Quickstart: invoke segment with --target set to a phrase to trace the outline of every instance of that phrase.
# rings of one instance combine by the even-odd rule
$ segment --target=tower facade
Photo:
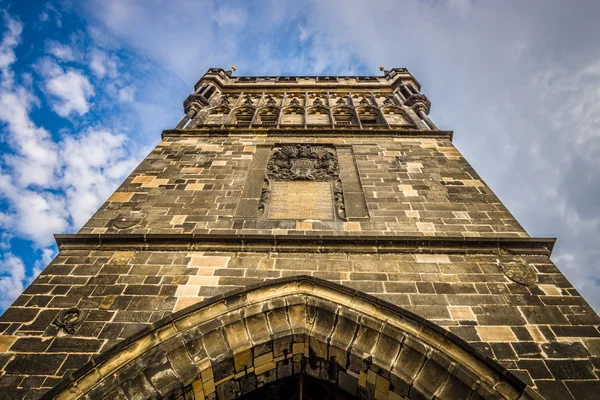
[[[3,398],[92,399],[243,399],[265,398],[354,399],[592,399],[599,393],[600,319],[550,260],[554,239],[530,237],[452,144],[452,132],[438,129],[428,117],[430,102],[420,91],[420,83],[404,68],[394,68],[380,76],[238,77],[221,69],[208,69],[184,103],[185,116],[176,128],[164,131],[160,143],[76,235],[56,235],[60,253],[0,318],[0,390]]]

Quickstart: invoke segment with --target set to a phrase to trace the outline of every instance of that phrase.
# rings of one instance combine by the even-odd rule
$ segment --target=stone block
[[[489,342],[514,342],[518,341],[514,333],[510,327],[504,326],[477,326],[476,329],[478,334],[482,341]]]

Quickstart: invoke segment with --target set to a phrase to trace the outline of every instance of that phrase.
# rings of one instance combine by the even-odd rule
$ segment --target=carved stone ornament
[[[119,229],[127,229],[132,227],[140,223],[147,214],[141,213],[129,213],[127,214],[121,214],[116,218],[112,220],[112,225]]]
[[[267,166],[267,176],[272,179],[289,180],[329,180],[339,175],[337,157],[333,150],[322,146],[300,145],[286,145],[276,150],[271,157]]]
[[[270,97],[269,97],[266,103],[266,105],[272,106],[276,106],[276,102],[274,98]]]
[[[76,331],[78,326],[83,322],[84,316],[83,311],[77,308],[70,308],[72,309],[61,310],[55,319],[54,324],[60,328],[66,333],[70,334],[74,334]]]
[[[267,214],[268,208],[269,203],[271,195],[271,185],[269,180],[268,179],[264,179],[263,189],[262,190],[259,205],[259,217],[263,217],[262,216]]]
[[[421,94],[414,94],[407,99],[405,105],[412,108],[417,113],[422,110],[425,114],[429,114],[431,105],[431,103],[425,95]]]
[[[220,104],[220,105],[227,106],[231,103],[229,101],[227,97],[228,96],[225,96],[221,99]]]
[[[334,202],[337,215],[341,220],[346,220],[346,214],[344,200],[343,196],[342,183],[340,179],[337,179],[334,185]]]
[[[290,106],[299,106],[300,104],[298,100],[299,99],[293,98],[290,102]]]
[[[251,98],[248,95],[245,100],[243,104],[245,105],[252,106],[253,106],[253,102]]]
[[[313,102],[313,106],[322,106],[323,104],[322,100],[321,99],[317,97]]]
[[[196,112],[204,106],[209,104],[208,100],[203,96],[199,94],[190,94],[186,99],[183,104],[185,113],[187,114],[192,110]]]
[[[364,98],[360,101],[359,105],[363,106],[368,105],[370,105],[370,102],[365,98]]]
[[[342,98],[341,98],[337,100],[336,105],[341,106],[346,105],[346,101]]]
[[[384,101],[383,105],[393,105],[395,104],[393,98],[394,97],[388,96]]]
[[[515,282],[526,286],[530,286],[536,284],[538,280],[537,275],[533,267],[522,259],[518,260],[505,261],[497,260],[497,264],[499,265],[503,272],[507,277]]]

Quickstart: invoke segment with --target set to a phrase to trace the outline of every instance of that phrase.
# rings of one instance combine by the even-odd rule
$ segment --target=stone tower
[[[221,69],[209,69],[184,103],[186,116],[176,128],[164,131],[160,143],[76,235],[56,235],[60,253],[0,318],[0,391],[2,399],[235,399],[577,399],[593,399],[600,393],[600,319],[549,259],[554,240],[529,236],[451,143],[452,131],[439,130],[428,117],[430,102],[420,91],[420,83],[404,68],[394,68],[379,76],[237,77]]]

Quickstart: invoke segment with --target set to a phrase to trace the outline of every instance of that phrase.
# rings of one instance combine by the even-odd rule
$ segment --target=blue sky
[[[160,138],[160,130],[174,127],[182,115],[182,102],[206,68],[238,65],[238,75],[314,75],[379,74],[378,66],[407,67],[417,77],[433,104],[431,117],[440,128],[455,130],[455,144],[532,236],[558,236],[554,261],[596,309],[600,309],[600,161],[599,154],[600,96],[599,1],[568,2],[552,0],[486,2],[470,0],[342,1],[260,1],[250,2],[163,0],[0,1],[0,127],[0,309],[6,308],[56,252],[51,234],[76,232]]]

